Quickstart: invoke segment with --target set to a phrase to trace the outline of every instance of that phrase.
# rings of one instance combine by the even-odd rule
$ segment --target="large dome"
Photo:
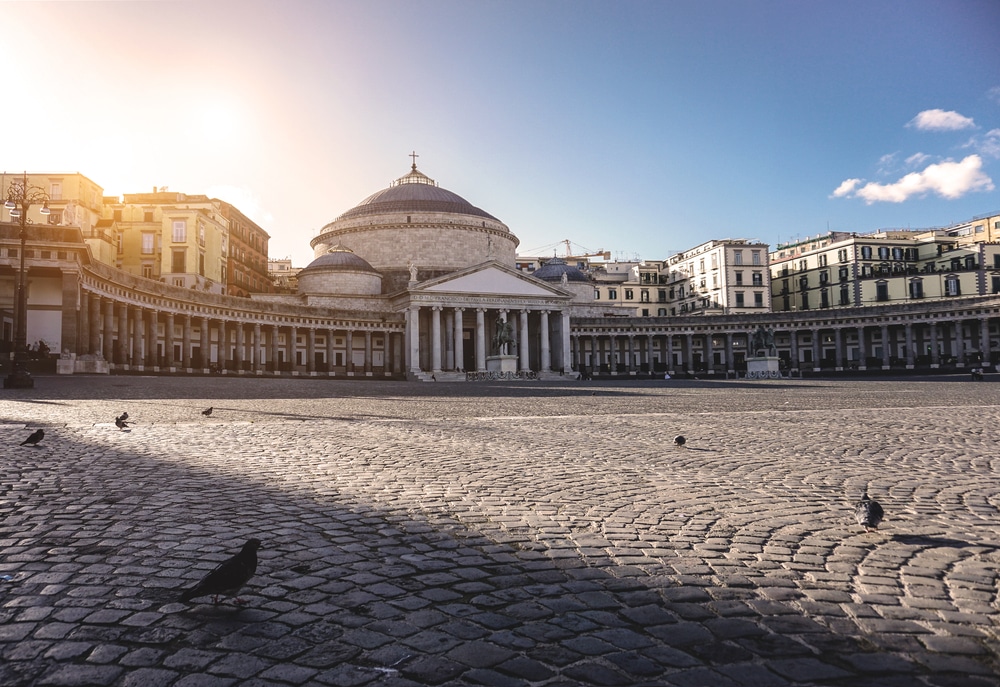
[[[439,187],[433,180],[417,170],[414,166],[409,173],[396,181],[393,185],[370,196],[355,207],[339,216],[336,221],[346,220],[375,215],[404,212],[455,213],[482,217],[497,221],[495,217],[470,203],[457,194]]]

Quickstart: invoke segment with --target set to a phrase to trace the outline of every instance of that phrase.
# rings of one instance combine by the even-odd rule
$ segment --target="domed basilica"
[[[577,269],[557,260],[534,277],[514,269],[518,239],[502,221],[443,187],[417,169],[415,162],[408,173],[325,225],[311,242],[316,258],[299,273],[298,301],[307,305],[405,316],[405,334],[402,354],[408,378],[430,379],[465,378],[467,372],[551,375],[570,370],[570,314],[585,314],[593,292],[588,280]]]

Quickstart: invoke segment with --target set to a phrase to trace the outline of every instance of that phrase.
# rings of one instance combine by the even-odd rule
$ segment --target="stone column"
[[[431,370],[433,375],[441,373],[442,358],[441,335],[441,312],[442,308],[434,305],[431,309]]]
[[[704,350],[706,370],[709,375],[714,375],[714,348],[713,335],[707,332],[704,336]]]
[[[199,368],[203,370],[209,369],[211,364],[211,324],[209,318],[202,316],[200,320],[199,326],[200,350]]]
[[[834,366],[835,370],[842,370],[845,366],[845,357],[842,352],[842,335],[840,327],[834,327]]]
[[[799,351],[798,332],[797,330],[790,330],[790,369],[800,369]],[[749,354],[749,341],[748,343],[748,356]]]
[[[906,369],[913,369],[915,365],[915,357],[914,355],[915,347],[913,335],[913,325],[910,323],[906,323],[905,328],[906,365]]]
[[[592,374],[600,371],[600,367],[602,362],[600,354],[596,335],[592,335],[589,337],[590,347],[590,362],[589,367]]]
[[[931,352],[931,368],[937,368],[940,364],[940,357],[938,341],[937,322],[930,322],[929,327],[930,331],[929,333]]]
[[[867,351],[866,332],[865,327],[862,325],[856,327],[857,331],[858,342],[859,370],[867,370]]]
[[[373,357],[372,334],[372,330],[365,330],[364,333],[365,353],[364,358],[364,372],[366,376],[371,376],[373,371]]]
[[[518,337],[518,351],[520,359],[520,370],[524,372],[530,371],[528,325],[528,310],[523,308],[520,312],[520,325]]]
[[[297,353],[297,340],[298,328],[294,326],[289,327],[287,350],[288,352],[288,357],[291,365],[291,369],[294,373],[298,364]]]
[[[688,333],[684,335],[685,344],[687,360],[686,368],[689,372],[694,373],[693,344],[693,334]]]
[[[155,310],[150,310],[147,325],[147,329],[148,335],[146,347],[146,357],[149,365],[153,367],[160,367],[162,362],[158,353],[159,333],[159,312]]]
[[[217,365],[220,371],[225,371],[228,366],[230,353],[229,348],[229,334],[227,324],[224,320],[217,320],[217,327],[218,340],[217,349]]]
[[[452,309],[443,310],[444,322],[444,348],[443,369],[450,370],[454,369],[455,354],[454,347],[454,314]]]
[[[883,369],[888,370],[891,366],[891,354],[889,336],[889,330],[888,325],[883,324],[880,327],[882,343],[882,361]]]
[[[280,366],[278,358],[278,343],[280,335],[280,329],[278,325],[272,325],[270,331],[267,344],[268,352],[267,359],[271,369],[272,373],[277,374],[280,372]]]
[[[332,375],[334,371],[334,328],[328,328],[325,333],[326,347],[326,371],[328,375]]]
[[[255,374],[259,374],[263,371],[262,354],[262,327],[260,323],[254,323],[252,331],[252,369]]]
[[[186,313],[183,320],[182,339],[182,359],[181,363],[183,368],[188,369],[192,369],[192,357],[191,353],[192,345],[193,328],[192,323],[192,316]]]
[[[315,357],[316,335],[316,331],[314,327],[308,327],[306,334],[306,370],[307,374],[312,375],[315,373]]]
[[[617,375],[618,371],[618,352],[617,335],[613,332],[609,338],[609,367],[612,375]]]
[[[570,317],[567,311],[560,311],[561,323],[560,335],[561,343],[561,359],[559,362],[560,370],[564,373],[568,372],[572,369],[572,365]]]
[[[463,333],[464,321],[464,308],[454,308],[454,340],[453,344],[454,352],[454,369],[460,372],[464,371],[464,337]]]
[[[475,348],[475,363],[477,371],[486,371],[486,350],[485,319],[485,309],[481,308],[476,308]]]
[[[635,345],[634,334],[630,333],[627,336],[627,356],[628,356],[626,368],[626,372],[631,375],[636,371],[635,358]]]
[[[733,353],[733,336],[732,332],[726,332],[724,336],[725,345],[725,367],[727,374],[731,372],[735,372],[735,363]]]
[[[236,370],[240,372],[244,371],[244,365],[246,345],[245,334],[245,327],[243,322],[237,321],[232,324],[235,339],[233,360]]]
[[[132,364],[136,366],[144,366],[143,343],[144,315],[142,309],[135,309],[132,319]]]
[[[104,326],[104,317],[102,313],[102,300],[96,296],[90,296],[90,317],[91,315],[89,352],[94,355],[103,357],[102,345],[102,341],[108,332],[102,330]]]
[[[164,341],[165,365],[168,369],[175,367],[174,350],[174,328],[175,320],[173,312],[167,312],[165,315]]]
[[[353,330],[347,328],[345,336],[345,343],[346,347],[345,358],[345,363],[346,371],[348,376],[353,376],[355,371],[353,359],[353,351],[354,347],[353,342]],[[418,366],[419,364],[419,356],[418,358]]]
[[[669,333],[665,335],[666,343],[666,369],[668,374],[674,374],[675,371],[673,340],[673,335]]]
[[[990,350],[989,322],[988,318],[984,317],[979,319],[979,337],[978,341],[979,345],[981,361],[979,366],[987,366],[991,364]]]
[[[104,359],[110,364],[121,362],[114,359],[114,328],[115,322],[114,311],[115,305],[113,301],[109,300],[102,301],[103,315],[103,353]]]
[[[118,304],[118,320],[117,339],[118,349],[115,363],[116,362],[123,365],[131,365],[132,357],[132,348],[131,344],[132,336],[132,325],[129,318],[130,306],[124,303]]]
[[[539,367],[541,372],[549,372],[552,368],[552,360],[550,347],[549,328],[549,310],[542,310],[540,314],[540,356]]]
[[[817,329],[812,329],[813,368],[816,372],[820,371],[821,367],[822,349],[821,330]]]
[[[79,311],[77,317],[77,327],[76,350],[70,351],[79,356],[88,354],[92,352],[90,346],[91,342],[90,331],[91,326],[90,307],[90,297],[89,293],[79,288]],[[66,348],[65,341],[62,348]]]
[[[654,371],[654,360],[653,356],[654,344],[654,336],[651,334],[646,334],[645,340],[646,360],[645,358],[647,373],[651,375]]]
[[[419,328],[419,306],[411,305],[408,309],[408,321],[406,330],[407,344],[407,363],[410,373],[420,373]]]

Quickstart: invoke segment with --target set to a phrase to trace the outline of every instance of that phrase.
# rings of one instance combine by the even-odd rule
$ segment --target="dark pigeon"
[[[127,410],[120,415],[120,419],[123,421],[127,420],[129,416]]]
[[[128,427],[128,425],[125,420],[127,416],[127,413],[115,418],[115,423],[118,428],[122,430]]]
[[[869,532],[877,529],[884,516],[884,511],[881,505],[877,501],[870,499],[866,490],[860,501],[856,504],[854,513],[856,521]]]
[[[30,435],[20,445],[29,445],[36,446],[43,439],[44,435],[44,429],[38,429]]]
[[[678,435],[674,437],[673,442],[675,446],[680,447],[684,447],[686,443],[686,438],[682,435]]]
[[[179,601],[186,602],[198,597],[211,595],[214,603],[218,603],[220,596],[234,596],[250,579],[255,573],[257,566],[257,551],[261,545],[260,539],[252,538],[245,543],[239,553],[222,563],[209,573],[196,585],[182,594]],[[243,605],[243,601],[237,597],[235,603]]]
[[[213,407],[210,407],[206,409],[202,411],[201,411],[204,416],[209,416],[211,415],[213,411]]]

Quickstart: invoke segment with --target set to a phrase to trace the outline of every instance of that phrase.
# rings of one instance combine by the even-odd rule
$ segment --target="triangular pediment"
[[[420,285],[411,290],[420,292],[480,295],[490,294],[497,295],[551,297],[566,297],[566,293],[543,282],[496,263],[486,263],[442,277]]]

